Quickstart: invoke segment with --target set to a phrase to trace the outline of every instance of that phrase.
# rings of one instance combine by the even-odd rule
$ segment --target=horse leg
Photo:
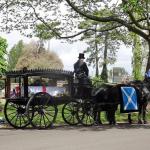
[[[112,111],[110,110],[108,111],[106,111],[107,119],[109,123],[109,125],[112,125],[112,116],[111,118]]]
[[[113,105],[112,115],[112,119],[114,126],[116,123],[116,119],[115,114],[118,108],[118,105],[114,104],[116,105]]]
[[[94,120],[96,125],[101,125],[102,124],[101,117],[101,111],[94,111]]]
[[[116,110],[114,108],[112,115],[112,119],[114,126],[116,124],[116,120],[115,115]]]
[[[111,110],[109,113],[109,124],[112,125],[112,124],[115,125],[116,124],[115,115],[115,110]]]
[[[144,124],[147,124],[146,112],[146,108],[148,103],[144,103],[143,106],[143,120]]]
[[[97,126],[98,123],[98,111],[96,110],[94,110],[94,121]]]
[[[107,120],[109,123],[109,125],[112,125],[112,118],[111,113],[112,115],[112,111],[111,107],[106,105],[105,107],[106,111],[106,114]]]
[[[128,120],[129,124],[132,124],[131,113],[128,113]]]
[[[101,111],[98,111],[97,114],[97,123],[100,125],[102,125],[101,116]]]
[[[142,115],[143,114],[142,111],[143,111],[142,108],[142,106],[143,108],[142,103],[139,107],[138,120],[138,124],[142,124],[141,114]]]
[[[116,124],[115,115],[115,111],[117,111],[113,108],[112,108],[108,111],[107,112],[107,117],[110,125],[115,124]]]
[[[139,112],[138,117],[138,124],[142,124],[142,123],[141,114],[142,116],[141,112]]]
[[[94,121],[96,125],[97,123],[97,112],[98,111],[94,110]]]
[[[94,108],[94,120],[96,124],[102,124],[101,119],[101,110],[102,109],[98,108],[97,104]]]

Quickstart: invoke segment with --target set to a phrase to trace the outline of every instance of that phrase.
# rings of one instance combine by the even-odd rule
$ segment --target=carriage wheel
[[[17,128],[25,128],[28,124],[29,126],[29,122],[26,112],[26,108],[25,104],[19,104],[19,102],[8,100],[7,100],[4,107],[4,114],[7,121],[12,127]]]
[[[77,112],[77,118],[81,124],[85,126],[89,126],[93,125],[95,121],[94,118],[94,108],[92,103],[88,102],[84,102],[84,103],[78,105]]]
[[[48,93],[40,92],[38,94],[37,92],[34,96],[33,95],[30,99],[27,105],[27,112],[29,120],[31,124],[34,128],[43,129],[47,129],[45,128],[51,127],[56,118],[57,114],[57,108],[52,102],[52,98]],[[32,115],[33,113],[33,117]]]
[[[77,114],[76,116],[77,112],[77,107],[79,103],[75,101],[74,102],[70,102],[65,104],[64,105],[62,109],[62,117],[65,122],[66,123],[70,125],[77,125],[79,122],[77,118]]]

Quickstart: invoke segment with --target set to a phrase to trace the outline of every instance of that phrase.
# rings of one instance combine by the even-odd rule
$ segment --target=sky
[[[81,53],[86,49],[87,45],[83,42],[77,42],[70,44],[66,42],[63,42],[59,40],[51,39],[53,40],[51,40],[45,44],[45,47],[48,47],[49,44],[49,50],[56,52],[62,61],[64,65],[64,70],[68,70],[73,71],[73,64],[77,61],[79,53]],[[118,51],[117,56],[117,60],[114,65],[109,65],[108,69],[110,69],[113,67],[124,67],[126,71],[130,74],[132,73],[131,62],[132,52],[131,48],[127,48],[123,45],[122,44],[119,50]],[[25,43],[28,43],[33,40],[37,40],[34,38],[33,39],[22,36],[19,32],[15,31],[14,31],[8,34],[4,33],[0,33],[0,36],[7,39],[8,44],[8,48],[7,51],[9,51],[13,45],[17,43],[18,41],[22,39]],[[89,65],[89,72],[92,77],[95,73],[95,71],[92,66],[90,67]],[[87,57],[87,54],[85,54],[85,57]]]

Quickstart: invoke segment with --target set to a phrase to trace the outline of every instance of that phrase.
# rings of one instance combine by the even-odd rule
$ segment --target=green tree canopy
[[[11,70],[15,69],[17,63],[19,58],[20,58],[24,45],[22,40],[19,41],[19,42],[12,47],[9,53],[8,58],[8,69]]]
[[[6,39],[5,39],[1,37],[0,38],[0,74],[4,73],[6,71],[7,67],[7,62],[5,56],[7,53],[7,51],[6,51],[8,44],[7,46],[7,42]]]
[[[38,23],[35,27],[34,32],[33,30],[34,36],[35,36],[43,40],[45,40],[53,38],[57,36],[54,32],[50,31],[48,27],[46,26],[44,25],[46,24],[41,23],[39,25]],[[58,22],[51,22],[53,23],[48,23],[49,27],[50,25],[52,29],[53,28],[57,29],[58,32],[60,29],[56,27],[60,25],[60,23]]]
[[[148,42],[149,48],[148,61],[146,69],[147,71],[150,67],[150,0],[123,0],[119,1],[109,0],[101,0],[103,1],[95,0],[37,0],[14,0],[12,1],[2,1],[0,5],[1,11],[1,29],[4,30],[10,31],[14,29],[20,30],[21,32],[26,31],[24,32],[28,33],[29,29],[33,29],[40,20],[48,29],[48,30],[54,32],[57,38],[70,38],[85,32],[85,30],[81,30],[77,33],[78,29],[78,25],[83,18],[87,18],[98,22],[102,22],[106,23],[111,22],[111,26],[106,26],[106,28],[100,31],[107,31],[116,28],[126,27],[128,30],[137,34],[143,38]],[[49,26],[49,22],[60,22],[59,29],[61,30],[58,30],[50,25]],[[112,13],[100,12],[105,8],[103,7],[107,7]],[[69,35],[74,34],[75,35]]]
[[[111,26],[111,23],[107,23],[107,24],[97,22],[92,20],[86,19],[80,23],[79,28],[87,30],[83,35],[81,38],[81,40],[85,41],[88,45],[87,49],[84,51],[89,54],[89,58],[87,60],[89,63],[89,65],[93,65],[93,67],[96,67],[96,76],[100,75],[99,74],[99,67],[102,67],[102,79],[106,78],[105,79],[106,82],[107,80],[107,64],[112,64],[115,62],[116,58],[116,53],[119,48],[120,44],[124,43],[125,45],[129,45],[131,41],[131,39],[129,35],[128,37],[128,32],[124,29],[122,29],[122,32],[118,32],[120,31],[116,29],[110,31],[100,32],[99,33],[100,28],[102,29],[107,28],[104,26]],[[104,10],[107,14],[109,11],[110,10],[104,9],[101,13],[103,14]],[[92,29],[90,30],[87,29]]]

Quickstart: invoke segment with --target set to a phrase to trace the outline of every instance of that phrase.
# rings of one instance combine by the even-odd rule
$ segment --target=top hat
[[[79,53],[79,57],[77,58],[81,59],[85,59],[85,58],[83,53]]]

